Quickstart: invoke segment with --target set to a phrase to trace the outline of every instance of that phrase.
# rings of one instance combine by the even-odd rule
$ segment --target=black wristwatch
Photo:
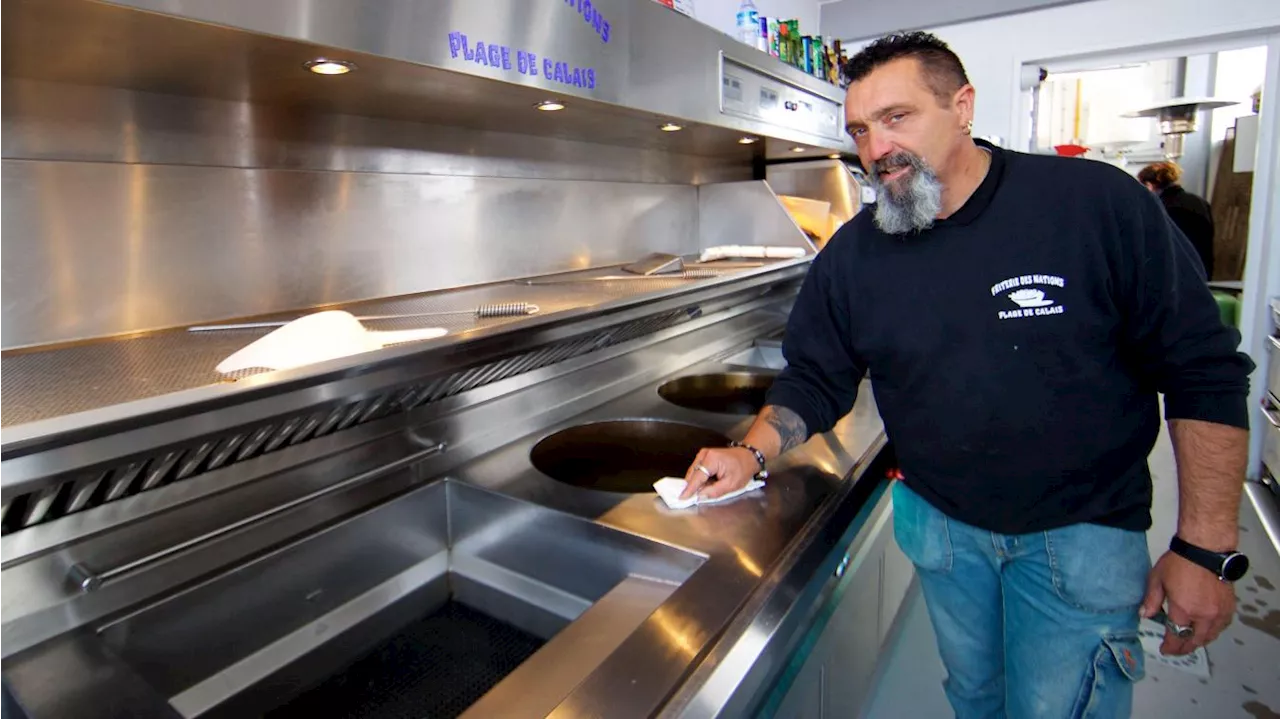
[[[1175,535],[1170,542],[1170,551],[1216,574],[1221,581],[1228,582],[1234,582],[1242,578],[1249,569],[1249,561],[1246,555],[1236,551],[1216,552],[1198,547],[1183,540]]]
[[[766,458],[762,451],[754,447],[741,442],[731,441],[729,446],[735,448],[742,448],[751,452],[754,456],[759,466],[759,470],[753,477],[753,479],[760,480],[765,480],[768,476],[768,472],[766,468]]]

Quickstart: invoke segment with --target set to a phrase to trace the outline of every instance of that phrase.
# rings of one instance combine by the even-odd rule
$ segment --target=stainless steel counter
[[[852,412],[834,428],[776,461],[766,488],[723,505],[671,511],[652,494],[624,494],[571,487],[536,471],[528,457],[536,442],[563,427],[606,419],[633,417],[685,422],[741,438],[751,418],[684,409],[661,399],[656,389],[666,378],[745,368],[724,363],[725,358],[763,355],[754,340],[781,330],[779,314],[758,309],[693,328],[672,328],[643,347],[522,377],[518,388],[456,412],[418,414],[408,435],[378,441],[360,456],[442,440],[448,452],[418,452],[416,461],[343,482],[342,490],[263,521],[249,521],[265,507],[279,506],[281,490],[306,495],[306,487],[282,476],[190,504],[191,491],[215,491],[188,481],[186,504],[144,522],[145,539],[96,538],[88,524],[71,544],[6,570],[6,582],[34,588],[21,597],[5,592],[5,638],[32,648],[5,658],[8,683],[34,715],[90,715],[110,689],[94,677],[116,676],[130,688],[116,715],[179,707],[186,716],[225,716],[259,679],[287,663],[290,643],[342,627],[359,605],[380,618],[434,590],[446,569],[453,582],[532,598],[517,610],[531,628],[551,626],[549,642],[472,706],[467,716],[648,716],[706,704],[700,694],[729,654],[778,672],[789,646],[768,641],[799,596],[831,576],[826,562],[884,478],[866,473],[885,438],[869,387],[865,385]],[[137,566],[78,598],[48,581],[70,562],[85,561],[94,567],[128,562],[127,543]],[[147,541],[164,548],[185,535],[201,535],[200,523],[224,527],[240,515],[240,531],[194,542],[168,562],[137,558]],[[243,616],[285,611],[275,624],[214,621],[236,607]],[[161,656],[202,645],[205,670]],[[133,498],[156,509],[182,487],[176,484]],[[6,557],[15,557],[38,536],[29,531],[7,537]],[[288,610],[314,574],[319,602]],[[495,506],[475,530],[463,530],[472,506]],[[328,643],[338,645],[373,632],[363,624]],[[144,642],[153,635],[181,645],[164,651]],[[325,515],[340,521],[318,534],[297,528],[325,525]],[[308,477],[333,470],[328,460],[304,471]],[[66,677],[54,686],[37,677]],[[283,549],[261,552],[292,536]],[[180,622],[164,631],[166,615]],[[352,517],[351,507],[372,507]]]
[[[450,474],[459,479],[706,556],[706,561],[644,623],[598,666],[581,666],[580,683],[571,695],[543,707],[530,702],[530,694],[547,693],[544,680],[536,675],[500,684],[487,699],[487,706],[522,707],[521,716],[651,716],[673,692],[696,693],[698,686],[684,684],[694,667],[709,656],[716,645],[725,647],[743,639],[746,632],[724,633],[734,619],[746,628],[757,618],[739,615],[754,593],[775,589],[801,554],[822,535],[838,505],[849,500],[855,476],[884,444],[883,427],[868,384],[864,384],[853,410],[828,434],[817,436],[774,463],[766,488],[723,504],[671,511],[652,493],[627,496],[568,487],[536,471],[526,459],[535,442],[561,428],[618,417],[644,417],[683,421],[720,430],[739,440],[749,427],[750,419],[682,409],[660,399],[653,384],[507,447]],[[715,361],[693,366],[675,376],[742,369]],[[869,476],[855,481],[884,482],[884,477]],[[757,632],[771,618],[758,616]],[[819,553],[826,554],[832,547],[822,546]]]

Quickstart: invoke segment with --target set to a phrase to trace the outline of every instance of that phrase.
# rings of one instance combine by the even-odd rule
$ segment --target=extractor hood
[[[650,0],[489,0],[485,2],[408,0],[4,0],[2,74],[11,77],[320,109],[325,111],[720,156],[742,155],[791,157],[853,151],[844,131],[841,90]],[[338,62],[334,75],[307,71],[319,60]],[[534,107],[551,99],[565,106],[561,112],[540,112]]]

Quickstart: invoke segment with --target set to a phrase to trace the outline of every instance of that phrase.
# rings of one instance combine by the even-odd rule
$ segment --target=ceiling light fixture
[[[682,125],[677,124],[669,122],[659,125],[659,129],[664,132],[675,132],[684,129]]]
[[[754,137],[748,136],[743,136],[738,141],[739,144],[747,145],[756,143],[759,139]]]
[[[350,61],[337,60],[326,58],[317,58],[304,63],[304,67],[313,73],[323,75],[340,75],[349,73],[356,69],[356,65]]]
[[[793,146],[790,150],[794,153],[802,153],[806,151],[806,148],[799,146]]]
[[[563,110],[566,106],[562,101],[556,100],[545,100],[536,104],[535,108],[541,111],[549,112]]]
[[[828,159],[836,160],[841,159],[841,155],[839,154],[829,154],[831,155],[827,155]]]

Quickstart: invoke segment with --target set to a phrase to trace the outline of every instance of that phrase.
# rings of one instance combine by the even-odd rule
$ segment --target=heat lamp
[[[1237,104],[1239,100],[1221,98],[1184,96],[1169,99],[1154,105],[1126,113],[1122,117],[1131,118],[1152,117],[1157,119],[1163,138],[1164,155],[1169,159],[1176,159],[1183,154],[1184,135],[1197,131],[1197,117],[1199,112]]]

